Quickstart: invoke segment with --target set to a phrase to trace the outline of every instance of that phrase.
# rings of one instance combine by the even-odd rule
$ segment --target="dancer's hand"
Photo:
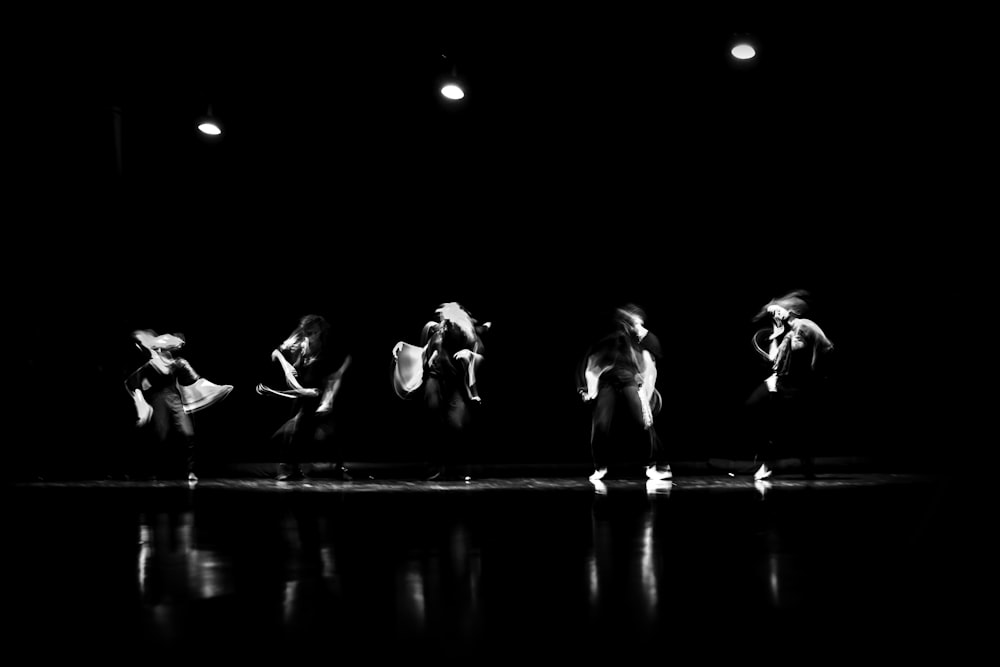
[[[297,371],[285,358],[279,348],[272,351],[271,358],[276,361],[286,370],[286,374],[289,374],[293,377],[297,377]]]

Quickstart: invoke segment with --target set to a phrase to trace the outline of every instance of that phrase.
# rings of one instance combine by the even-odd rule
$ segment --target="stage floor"
[[[579,477],[516,477],[439,482],[392,480],[277,482],[270,479],[204,479],[194,486],[183,481],[76,481],[17,483],[11,532],[14,586],[12,636],[35,657],[95,655],[109,662],[168,656],[271,657],[381,660],[424,657],[437,660],[588,659],[687,654],[748,656],[807,649],[823,655],[866,647],[919,656],[936,647],[953,656],[968,646],[977,615],[969,603],[979,575],[969,569],[968,509],[958,498],[953,476],[855,473],[783,476],[760,484],[745,476],[695,475],[654,483],[639,479],[608,479],[598,485]]]
[[[800,474],[792,474],[755,482],[750,475],[711,475],[679,476],[661,483],[640,478],[640,469],[635,476],[622,477],[610,476],[599,482],[589,482],[586,476],[473,478],[430,481],[407,479],[373,479],[357,473],[353,481],[330,480],[318,476],[303,480],[279,482],[270,477],[246,478],[203,478],[192,484],[184,480],[84,480],[44,481],[19,484],[23,488],[44,489],[181,489],[209,491],[303,492],[357,494],[400,492],[420,493],[500,491],[519,492],[534,490],[582,491],[591,494],[605,494],[609,491],[645,491],[669,496],[675,493],[700,490],[717,491],[756,491],[763,497],[773,490],[853,488],[894,485],[931,484],[935,478],[926,474],[859,473],[821,474],[811,480]]]

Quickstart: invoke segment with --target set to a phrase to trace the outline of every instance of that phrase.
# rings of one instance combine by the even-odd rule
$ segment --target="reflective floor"
[[[979,576],[968,569],[965,509],[954,497],[954,480],[915,475],[831,474],[808,480],[793,476],[756,484],[745,476],[692,476],[661,483],[625,478],[594,484],[579,478],[516,478],[435,483],[403,481],[277,483],[266,479],[203,480],[193,488],[184,482],[77,482],[16,484],[13,523],[7,539],[13,559],[12,636],[36,658],[95,655],[110,663],[178,656],[311,658],[476,660],[585,659],[696,655],[772,655],[789,651],[806,660],[865,648],[918,655],[930,650],[961,651],[974,643],[977,613],[970,604]]]

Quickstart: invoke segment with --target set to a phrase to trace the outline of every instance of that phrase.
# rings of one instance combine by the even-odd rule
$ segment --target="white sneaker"
[[[598,481],[604,478],[608,471],[606,467],[604,468],[597,468],[594,472],[589,478],[590,481]]]
[[[754,480],[762,480],[767,478],[772,475],[772,470],[769,469],[766,464],[761,464],[760,468],[754,473]]]
[[[666,480],[672,478],[672,472],[669,465],[665,466],[665,468],[661,470],[657,466],[651,465],[646,468],[646,475],[649,480]]]

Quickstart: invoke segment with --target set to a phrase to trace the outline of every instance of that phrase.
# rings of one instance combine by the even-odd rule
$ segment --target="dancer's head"
[[[629,303],[616,309],[615,314],[615,318],[616,322],[630,332],[639,335],[640,337],[644,336],[646,332],[645,326],[646,315],[644,309],[633,303]]]
[[[768,302],[755,317],[755,321],[770,315],[775,322],[782,323],[792,319],[805,316],[809,309],[808,300],[810,296],[806,290],[795,290],[780,297],[775,298]]]
[[[325,318],[316,314],[308,314],[301,318],[295,330],[282,347],[288,349],[299,348],[304,355],[315,355],[321,350],[327,338],[330,326]]]
[[[470,341],[475,340],[476,336],[475,328],[476,320],[472,318],[469,312],[457,302],[447,302],[440,305],[436,310],[440,322],[453,325],[459,329]]]

